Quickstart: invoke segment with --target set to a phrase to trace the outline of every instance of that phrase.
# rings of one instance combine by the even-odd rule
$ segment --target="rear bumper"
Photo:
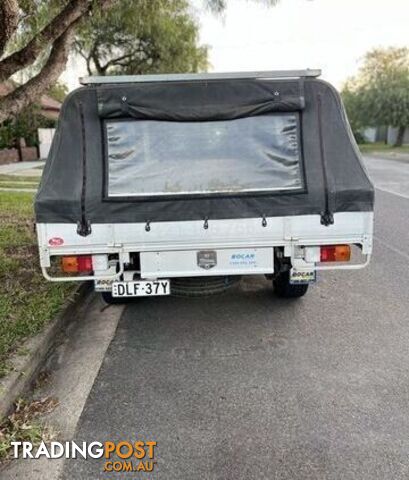
[[[285,257],[290,257],[296,264],[300,247],[340,244],[359,245],[367,260],[363,264],[355,265],[350,264],[325,266],[314,265],[315,269],[332,269],[337,268],[350,269],[361,268],[366,265],[372,252],[373,232],[373,212],[347,212],[334,214],[334,225],[322,226],[319,215],[309,215],[285,217],[269,217],[263,222],[261,218],[249,219],[209,220],[206,229],[203,221],[163,222],[151,224],[149,230],[144,223],[130,224],[94,224],[90,235],[82,237],[77,234],[77,226],[73,224],[37,224],[40,262],[46,277],[50,280],[47,270],[51,263],[51,257],[63,255],[82,255],[115,254],[119,257],[120,272],[111,266],[110,270],[98,271],[90,278],[113,279],[120,277],[131,253],[139,253],[141,258],[141,277],[148,278],[171,276],[185,276],[272,273],[274,263],[272,259],[274,247],[283,247]],[[221,253],[222,260],[218,268],[205,269],[197,267],[197,252],[216,250]],[[243,255],[257,254],[262,259],[251,268],[246,265],[241,270],[239,263],[232,264],[232,255]],[[311,265],[304,265],[298,260],[298,268],[311,269]],[[69,280],[85,280],[89,278],[77,277]]]

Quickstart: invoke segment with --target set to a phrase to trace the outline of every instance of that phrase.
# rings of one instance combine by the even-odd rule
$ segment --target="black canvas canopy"
[[[36,218],[39,223],[81,223],[80,234],[86,234],[86,225],[96,223],[149,222],[321,214],[323,224],[331,224],[335,212],[373,211],[374,191],[364,169],[339,96],[335,89],[325,82],[302,74],[285,78],[281,75],[215,75],[187,76],[133,79],[119,77],[89,84],[71,93],[65,101],[36,200]]]

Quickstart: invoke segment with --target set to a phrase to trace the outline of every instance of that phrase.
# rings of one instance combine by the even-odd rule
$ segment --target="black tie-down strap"
[[[320,155],[322,167],[323,174],[324,188],[324,210],[321,214],[321,224],[325,226],[329,226],[334,224],[334,216],[332,210],[330,206],[330,195],[328,177],[326,160],[324,144],[323,134],[322,117],[322,98],[321,94],[318,94],[318,129],[319,137]]]
[[[82,180],[81,201],[80,199],[81,207],[81,220],[77,224],[77,234],[84,237],[91,234],[92,230],[90,222],[86,217],[86,204],[85,206],[86,198],[87,170],[86,153],[86,136],[85,127],[83,105],[81,101],[79,104],[81,126],[82,152]]]
[[[82,220],[77,222],[77,234],[81,236],[85,237],[91,234],[92,232],[92,230],[90,222],[85,220],[86,219],[82,219]]]

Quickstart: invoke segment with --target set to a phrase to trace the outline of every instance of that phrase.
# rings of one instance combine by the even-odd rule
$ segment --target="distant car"
[[[368,263],[372,252],[374,189],[364,169],[338,93],[329,84],[317,79],[318,70],[277,72],[146,76],[91,77],[83,80],[85,86],[70,94],[64,104],[35,205],[41,267],[46,278],[51,281],[94,280],[96,290],[102,292],[107,302],[118,302],[127,297],[166,295],[171,293],[171,279],[183,277],[227,277],[260,274],[272,279],[277,294],[284,297],[301,297],[315,280],[317,269],[360,269]],[[359,246],[363,258],[351,263],[351,246]],[[49,273],[53,258],[61,261],[60,273]]]

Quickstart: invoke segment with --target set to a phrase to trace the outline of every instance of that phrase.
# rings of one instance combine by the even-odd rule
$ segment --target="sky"
[[[409,0],[282,0],[274,7],[269,7],[261,1],[257,2],[249,0],[228,0],[228,7],[222,16],[217,16],[203,8],[204,0],[192,0],[194,14],[200,26],[200,43],[209,45],[210,72],[320,68],[322,72],[322,77],[340,88],[345,80],[356,73],[363,56],[369,50],[376,47],[399,46],[409,46]],[[62,79],[68,84],[70,89],[78,87],[78,77],[86,74],[85,66],[81,58],[71,58],[67,70]]]

